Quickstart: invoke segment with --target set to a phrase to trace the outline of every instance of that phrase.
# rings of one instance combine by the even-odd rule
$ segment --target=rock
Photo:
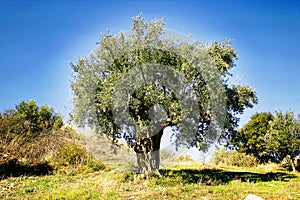
[[[248,194],[244,200],[262,200],[264,199],[258,196],[253,194],[249,194],[249,196]]]

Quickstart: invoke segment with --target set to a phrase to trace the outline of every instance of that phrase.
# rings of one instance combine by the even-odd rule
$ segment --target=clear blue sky
[[[232,71],[236,75],[245,76],[241,83],[247,83],[257,90],[260,103],[253,109],[248,109],[242,117],[242,123],[246,122],[253,113],[263,111],[286,110],[290,109],[300,114],[300,1],[253,1],[213,1],[205,0],[193,1],[159,0],[102,1],[26,1],[0,1],[0,67],[1,71],[0,86],[0,111],[11,108],[23,100],[35,99],[39,105],[48,104],[67,117],[70,106],[71,93],[69,88],[71,76],[70,61],[76,62],[80,55],[88,55],[96,46],[100,33],[109,31],[114,34],[121,30],[128,30],[131,26],[131,17],[141,12],[146,19],[161,18],[165,20],[167,28],[179,31],[186,34],[191,33],[193,38],[204,42],[229,38],[234,40],[233,44],[239,56],[237,67]]]

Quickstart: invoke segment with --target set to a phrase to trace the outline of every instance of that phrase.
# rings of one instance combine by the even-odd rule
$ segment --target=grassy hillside
[[[14,199],[243,199],[249,194],[255,194],[265,199],[300,199],[300,176],[298,175],[283,171],[278,171],[272,166],[261,166],[253,168],[218,168],[211,166],[198,163],[175,163],[167,167],[160,170],[161,177],[153,175],[146,179],[142,177],[135,178],[131,172],[126,172],[111,168],[103,171],[76,175],[72,176],[68,175],[54,175],[39,177],[24,177],[10,178],[0,181],[1,198]]]
[[[281,170],[275,165],[259,166],[253,159],[253,163],[249,156],[236,153],[221,152],[215,156],[215,164],[221,164],[218,168],[213,165],[206,165],[195,162],[187,155],[174,159],[174,155],[167,151],[161,151],[162,167],[159,174],[155,174],[145,177],[136,175],[131,172],[136,171],[135,153],[120,142],[119,147],[114,146],[106,137],[86,136],[78,134],[73,128],[62,124],[54,127],[56,121],[48,117],[54,115],[49,107],[38,107],[34,101],[20,103],[20,108],[4,112],[0,118],[0,199],[129,199],[243,199],[249,194],[255,194],[266,199],[300,199],[300,175]],[[27,120],[26,115],[40,117]],[[247,166],[249,167],[219,167],[220,166]]]

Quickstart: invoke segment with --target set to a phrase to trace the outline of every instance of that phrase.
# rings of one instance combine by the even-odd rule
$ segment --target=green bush
[[[244,153],[241,153],[235,150],[229,151],[226,150],[226,148],[221,148],[220,150],[215,152],[212,158],[211,162],[216,165],[228,166],[247,167],[251,167],[256,166],[258,165],[258,161],[257,158],[252,155],[248,155]]]
[[[61,150],[59,163],[62,165],[75,168],[72,173],[74,174],[77,173],[83,173],[81,172],[87,173],[102,170],[106,168],[104,164],[98,160],[97,160],[92,156],[89,153],[81,144],[77,144],[73,143],[62,148]]]
[[[82,145],[72,143],[66,146],[61,149],[61,160],[64,164],[71,165],[83,164],[87,164],[88,158],[89,157],[87,152]]]
[[[31,100],[27,102],[22,102],[14,107],[16,108],[7,110],[0,114],[0,149],[1,153],[8,151],[6,147],[12,144],[9,143],[18,143],[17,146],[21,146],[25,148],[27,146],[39,139],[45,135],[50,134],[54,131],[58,131],[62,128],[64,124],[61,116],[57,115],[51,107],[45,105],[40,107],[37,104],[34,100]]]
[[[104,170],[106,167],[103,163],[95,159],[93,159],[91,158],[88,164],[88,168],[92,170],[93,171],[97,171]]]

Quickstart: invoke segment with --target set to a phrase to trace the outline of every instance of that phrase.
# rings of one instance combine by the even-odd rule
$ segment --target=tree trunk
[[[292,156],[291,155],[291,160],[290,158],[291,161],[291,163],[293,171],[294,172],[298,171],[296,170],[294,160]]]
[[[160,146],[161,140],[163,133],[163,129],[161,129],[158,133],[152,136],[144,138],[139,139],[135,148],[134,149],[136,153],[137,157],[137,161],[138,167],[137,173],[143,174],[151,172],[157,172],[159,168],[160,164]]]

